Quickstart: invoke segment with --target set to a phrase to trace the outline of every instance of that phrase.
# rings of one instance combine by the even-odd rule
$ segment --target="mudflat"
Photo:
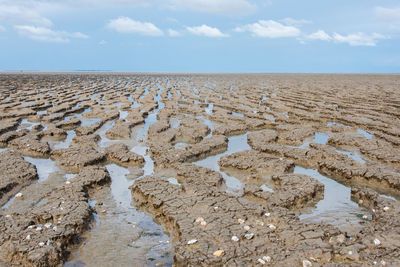
[[[400,266],[400,75],[288,74],[153,74],[113,73],[2,73],[0,80],[0,265],[51,266],[355,266]]]

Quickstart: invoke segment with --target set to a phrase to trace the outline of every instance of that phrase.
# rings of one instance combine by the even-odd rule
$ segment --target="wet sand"
[[[0,265],[52,266],[296,266],[400,266],[400,100],[398,75],[213,74],[143,74],[115,73],[9,74],[0,74]]]

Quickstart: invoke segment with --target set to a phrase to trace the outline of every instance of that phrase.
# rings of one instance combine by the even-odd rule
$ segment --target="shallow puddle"
[[[56,165],[56,164],[52,159],[34,158],[25,156],[24,159],[29,162],[35,165],[36,167],[39,178],[38,182],[44,181],[48,179],[50,174],[60,171],[60,170]]]
[[[347,228],[351,229],[361,227],[360,222],[364,221],[361,216],[365,215],[369,216],[368,212],[364,209],[358,206],[359,205],[351,200],[351,188],[337,182],[321,174],[316,169],[307,169],[296,165],[294,172],[296,174],[300,174],[307,175],[315,179],[324,184],[324,194],[323,199],[319,201],[314,209],[309,213],[304,213],[299,216],[301,220],[312,222],[319,222],[323,221],[334,225],[342,229]]]
[[[220,169],[219,162],[220,158],[234,153],[252,149],[247,142],[247,133],[243,135],[229,137],[228,142],[228,149],[223,153],[216,155],[210,156],[202,160],[193,163],[200,166],[207,168],[220,173],[223,177],[225,181],[226,187],[226,192],[231,194],[238,195],[242,194],[242,189],[243,184],[240,180],[233,176],[227,174]]]
[[[71,130],[67,131],[67,136],[65,140],[58,143],[54,145],[54,149],[59,149],[68,148],[70,145],[73,139],[76,135],[75,131],[74,130]]]
[[[363,135],[364,135],[365,138],[369,139],[369,140],[373,138],[373,134],[371,134],[366,131],[361,129],[357,129],[357,133],[359,133]]]

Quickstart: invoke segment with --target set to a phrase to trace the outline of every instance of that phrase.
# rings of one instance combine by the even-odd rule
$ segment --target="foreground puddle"
[[[26,157],[25,155],[24,159],[29,162],[35,165],[36,167],[39,178],[38,182],[41,182],[47,180],[52,173],[59,172],[60,170],[56,165],[56,164],[53,160],[49,159],[38,158]]]
[[[97,212],[95,219],[93,228],[83,235],[84,241],[72,254],[69,261],[63,266],[104,266],[105,263],[112,263],[112,266],[154,266],[163,263],[165,267],[173,265],[173,251],[168,237],[163,231],[162,227],[154,223],[153,219],[142,212],[137,211],[131,204],[131,194],[129,187],[134,181],[126,179],[129,172],[127,168],[121,167],[114,164],[106,165],[112,179],[111,187],[95,192],[94,198],[98,201],[91,200],[92,205],[94,206]]]
[[[332,179],[322,175],[316,169],[308,169],[296,166],[294,170],[294,174],[301,174],[310,176],[324,184],[324,198],[318,202],[315,209],[312,210],[311,213],[306,213],[299,216],[301,220],[312,222],[319,222],[323,221],[331,224],[337,226],[342,229],[352,229],[360,227],[360,223],[364,220],[361,216],[365,215],[369,216],[366,210],[358,206],[359,205],[351,200],[351,188],[341,184]]]
[[[238,195],[242,195],[242,187],[243,185],[241,181],[235,177],[227,174],[220,169],[219,163],[218,163],[221,157],[229,155],[234,153],[252,149],[247,142],[247,132],[246,134],[238,136],[229,137],[228,145],[228,149],[223,153],[216,155],[210,156],[202,160],[193,163],[200,166],[207,168],[220,173],[223,177],[225,181],[226,185],[226,192],[231,194]]]

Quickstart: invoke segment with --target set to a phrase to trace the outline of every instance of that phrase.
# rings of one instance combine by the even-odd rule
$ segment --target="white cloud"
[[[159,36],[163,35],[163,31],[157,27],[153,24],[148,22],[142,22],[133,20],[127,17],[120,17],[118,18],[110,21],[107,25],[107,27],[116,31],[120,33],[137,33],[145,35],[154,36]]]
[[[201,36],[212,37],[228,37],[229,35],[223,33],[217,28],[211,27],[204,24],[203,25],[194,27],[186,27],[186,28],[190,33]]]
[[[20,6],[10,4],[12,5],[0,5],[0,22],[10,23],[11,24],[30,24],[48,27],[52,25],[52,22],[48,19],[42,16],[35,10],[25,6],[21,5]]]
[[[0,25],[0,32],[5,32],[6,31],[5,27],[4,27]]]
[[[375,14],[379,20],[380,20],[390,24],[388,25],[392,28],[399,28],[400,30],[400,7],[398,8],[390,8],[380,7],[376,7],[375,10]]]
[[[385,36],[377,33],[374,33],[370,35],[360,32],[352,34],[350,34],[345,36],[337,33],[334,33],[333,37],[336,42],[343,43],[347,43],[351,46],[376,46],[378,40],[381,39],[387,39],[389,38]]]
[[[280,21],[282,22],[286,24],[286,25],[297,26],[301,26],[305,24],[310,24],[313,22],[311,21],[303,19],[299,20],[297,20],[289,17],[281,20]]]
[[[199,12],[208,13],[220,14],[227,15],[244,15],[252,13],[256,10],[256,6],[253,4],[245,0],[171,0],[173,9],[186,9]]]
[[[297,28],[293,26],[287,26],[275,21],[271,20],[260,20],[257,22],[252,24],[248,24],[241,27],[237,27],[234,31],[241,32],[251,32],[253,36],[262,37],[272,38],[291,37],[295,37],[300,35],[301,31]]]
[[[99,43],[99,45],[106,45],[107,43],[107,41],[103,40],[102,39]]]
[[[332,37],[324,31],[322,30],[318,30],[318,31],[313,33],[309,35],[307,35],[307,37],[308,39],[317,40],[329,41],[332,40]]]
[[[172,29],[168,29],[168,32],[169,36],[173,37],[177,37],[181,36],[181,33],[177,31]]]
[[[65,42],[69,42],[71,37],[72,38],[86,39],[89,37],[88,36],[82,33],[78,32],[71,33],[63,31],[55,31],[51,29],[43,27],[39,27],[26,25],[17,25],[19,26],[14,26],[20,35],[25,36],[31,39],[39,41],[48,42],[60,42],[58,43]]]

